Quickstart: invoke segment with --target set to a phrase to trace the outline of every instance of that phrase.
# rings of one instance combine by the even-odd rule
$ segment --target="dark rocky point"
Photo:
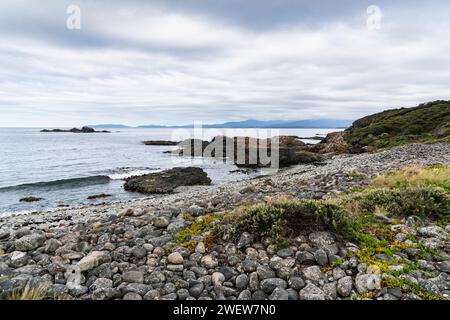
[[[128,191],[144,193],[148,194],[155,193],[170,193],[177,187],[181,186],[200,185],[208,185],[211,183],[211,179],[207,175],[201,168],[193,167],[188,167],[184,168],[180,167],[170,169],[160,172],[152,173],[140,176],[134,176],[126,179],[124,186],[124,189]]]
[[[68,130],[62,129],[45,129],[41,130],[41,132],[45,132],[50,133],[50,132],[57,133],[69,132],[74,133],[110,133],[110,131],[104,130],[100,131],[96,131],[96,130],[90,127],[85,126],[80,129],[78,128],[73,128]]]

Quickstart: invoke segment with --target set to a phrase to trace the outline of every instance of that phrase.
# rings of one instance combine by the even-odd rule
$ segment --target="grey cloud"
[[[445,53],[450,51],[450,4],[446,1],[375,1],[383,11],[382,29],[375,32],[365,28],[365,10],[372,1],[312,1],[286,0],[274,1],[200,0],[108,1],[107,5],[101,1],[43,1],[19,0],[12,3],[0,2],[0,126],[30,125],[51,126],[119,122],[132,125],[152,123],[180,124],[194,121],[215,122],[256,118],[264,120],[273,119],[337,118],[352,119],[391,107],[408,106],[434,99],[449,99],[450,75],[446,69],[450,62],[450,57]],[[82,29],[74,31],[65,28],[65,8],[74,2],[82,7]]]

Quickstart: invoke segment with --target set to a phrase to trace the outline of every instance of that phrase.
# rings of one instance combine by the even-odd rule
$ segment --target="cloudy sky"
[[[450,98],[450,1],[443,1],[288,0],[166,0],[135,1],[57,0],[0,0],[0,126],[75,126],[98,123],[151,124],[187,124],[195,120],[210,123],[250,119],[306,119],[323,118],[354,119],[373,112],[400,106],[413,106],[426,101]],[[77,5],[81,11],[81,29],[67,29],[68,5]],[[382,11],[366,10],[370,5],[376,5]]]

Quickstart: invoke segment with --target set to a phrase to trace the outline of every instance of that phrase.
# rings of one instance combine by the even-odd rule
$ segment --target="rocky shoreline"
[[[243,232],[238,239],[225,239],[219,244],[209,244],[204,234],[193,235],[196,244],[191,248],[179,245],[174,239],[179,232],[197,224],[218,223],[208,218],[247,203],[264,203],[275,197],[283,196],[310,199],[328,198],[368,184],[371,177],[408,166],[450,165],[450,144],[421,145],[417,144],[399,147],[379,153],[335,156],[320,163],[295,166],[281,170],[275,174],[248,180],[212,186],[178,187],[175,193],[155,198],[66,209],[29,215],[14,216],[0,219],[0,298],[4,299],[28,286],[42,288],[45,297],[70,297],[78,299],[172,300],[217,299],[264,300],[316,300],[353,299],[408,300],[426,298],[414,292],[385,285],[385,277],[379,267],[360,260],[350,253],[360,250],[357,244],[350,243],[329,230],[314,228],[304,231],[283,248],[278,248],[268,241],[255,239],[251,233]],[[430,248],[442,250],[440,254],[432,254],[418,261],[419,269],[404,274],[407,281],[444,299],[449,297],[450,290],[449,225],[437,225],[431,222],[419,222],[409,218],[389,227],[398,241],[405,243],[411,234]],[[416,253],[405,252],[405,260]]]

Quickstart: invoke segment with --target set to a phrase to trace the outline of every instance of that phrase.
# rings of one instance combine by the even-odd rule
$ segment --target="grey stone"
[[[221,284],[225,281],[225,277],[223,273],[219,272],[214,272],[211,277],[211,282],[212,280],[213,285],[223,285]]]
[[[291,288],[289,288],[286,290],[288,293],[288,300],[299,300],[299,293],[295,290]]]
[[[323,249],[329,254],[338,254],[339,250],[337,245],[336,245],[334,237],[328,232],[322,231],[318,232],[314,232],[309,235],[309,239],[312,244],[316,247],[322,249]]]
[[[289,287],[294,289],[298,291],[304,288],[306,284],[304,280],[300,277],[291,277],[288,281],[288,283]]]
[[[289,294],[287,290],[278,287],[274,289],[272,293],[269,297],[269,300],[288,300],[289,298]]]
[[[335,300],[337,296],[337,283],[335,282],[330,282],[332,283],[327,283],[323,285],[322,289],[325,295],[328,300]]]
[[[236,277],[235,285],[237,289],[241,289],[241,290],[246,288],[248,284],[249,280],[247,275],[243,274],[241,274]]]
[[[155,300],[159,299],[160,295],[160,292],[158,290],[154,289],[150,290],[143,296],[144,300]]]
[[[174,252],[168,255],[167,260],[169,263],[177,265],[178,264],[183,264],[184,260],[181,254],[177,252]]]
[[[312,282],[318,283],[319,281],[324,279],[325,277],[322,271],[319,266],[312,266],[305,268],[302,272],[304,277],[309,280],[314,281]]]
[[[139,259],[143,258],[147,256],[147,251],[144,247],[140,246],[135,246],[132,250],[132,254],[137,258]]]
[[[250,291],[251,290],[244,290],[239,294],[238,299],[239,300],[251,300],[252,296],[252,295]]]
[[[294,252],[292,248],[288,247],[288,248],[281,249],[277,251],[277,255],[281,257],[282,258],[286,258],[292,256],[293,256]]]
[[[287,287],[286,281],[282,279],[276,278],[270,278],[268,279],[262,280],[260,283],[260,287],[264,292],[268,294],[272,293],[273,290],[278,287],[284,289],[288,288]]]
[[[307,251],[298,251],[296,254],[296,258],[299,263],[302,264],[311,264],[315,263],[315,259],[313,254]]]
[[[262,280],[275,277],[275,272],[269,267],[261,265],[259,265],[256,270],[257,274],[258,274],[259,280]]]
[[[300,300],[324,300],[326,299],[325,294],[320,288],[311,283],[310,283],[300,291],[299,296]]]
[[[123,272],[122,276],[122,280],[125,282],[132,283],[143,283],[144,281],[144,276],[143,272],[134,270],[129,271]]]
[[[438,270],[443,272],[450,273],[450,260],[446,260],[448,261],[438,262],[435,265],[435,266]]]
[[[62,246],[62,243],[59,241],[55,239],[51,239],[47,240],[44,250],[44,252],[48,253],[52,253],[56,251],[58,248]]]
[[[180,289],[176,291],[178,292],[176,292],[179,300],[186,300],[189,296],[189,291],[187,289],[183,288]]]
[[[352,277],[348,276],[347,276],[340,278],[337,282],[337,288],[336,286],[337,292],[338,294],[343,297],[348,297],[352,291],[353,283]]]
[[[133,292],[129,292],[124,295],[123,300],[142,300],[142,297],[137,293]]]
[[[104,251],[93,251],[79,261],[77,264],[80,268],[81,272],[93,269],[103,263],[111,261],[111,257],[108,252]]]
[[[244,271],[247,272],[252,272],[256,270],[257,270],[258,265],[260,265],[256,261],[252,259],[247,258],[243,260],[241,264]]]
[[[113,283],[111,279],[103,278],[97,278],[89,288],[91,291],[102,290],[108,289],[113,287]]]
[[[204,287],[203,283],[198,283],[194,285],[189,289],[190,296],[198,298],[202,292],[204,288]]]
[[[249,288],[251,292],[254,292],[258,290],[259,289],[259,285],[258,276],[257,272],[251,272],[249,276]]]
[[[32,234],[26,235],[19,239],[15,240],[14,244],[17,251],[29,251],[34,250],[43,245],[46,239],[44,235],[36,233]]]
[[[268,296],[267,295],[264,291],[260,290],[256,290],[258,291],[255,291],[252,295],[251,299],[254,300],[260,301],[261,300],[266,300]]]
[[[314,257],[316,261],[319,265],[324,266],[328,264],[328,258],[327,254],[324,249],[319,249],[314,253]]]
[[[201,265],[206,268],[211,269],[213,269],[218,266],[218,262],[217,260],[214,256],[210,255],[205,255],[207,256],[202,257],[201,261]]]
[[[157,218],[156,216],[153,222],[154,226],[158,228],[165,228],[170,224],[170,220],[167,218],[163,216],[158,216]]]
[[[253,237],[250,233],[246,232],[242,233],[240,238],[237,244],[237,248],[239,249],[245,247],[249,245],[253,242]]]
[[[359,294],[365,294],[373,290],[377,290],[381,289],[381,279],[380,275],[376,274],[358,274],[355,279],[355,286]]]

